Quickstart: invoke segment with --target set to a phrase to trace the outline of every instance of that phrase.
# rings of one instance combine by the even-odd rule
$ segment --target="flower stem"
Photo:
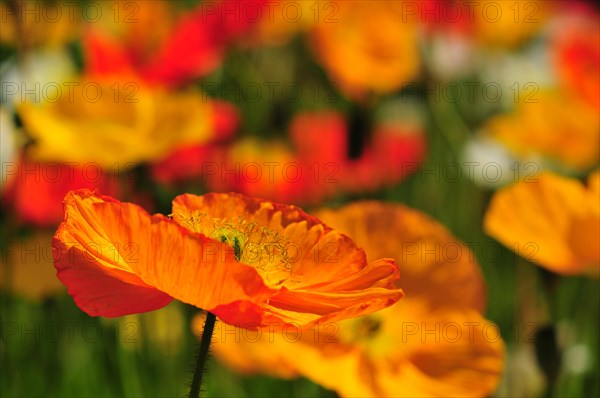
[[[190,390],[189,398],[197,398],[199,397],[202,379],[211,341],[216,318],[214,314],[207,312],[207,314],[201,339],[198,355]]]

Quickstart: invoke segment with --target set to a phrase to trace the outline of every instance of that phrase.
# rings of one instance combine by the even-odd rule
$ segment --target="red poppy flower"
[[[93,27],[85,34],[86,61],[87,71],[92,75],[114,75],[134,73],[142,77],[146,82],[170,85],[179,85],[192,79],[204,76],[213,71],[220,63],[224,57],[226,48],[237,38],[244,34],[251,26],[251,19],[243,15],[241,4],[238,0],[224,0],[216,2],[203,3],[177,19],[166,8],[165,2],[140,2],[137,8],[146,10],[143,20],[146,24],[146,29],[125,33],[125,43],[112,37],[104,30]],[[172,28],[161,35],[153,34],[155,27],[163,25],[170,21]],[[264,2],[253,0],[252,4],[260,10]],[[133,28],[138,24],[128,24]]]
[[[15,166],[14,174],[7,176],[9,179],[2,196],[3,201],[13,207],[20,221],[38,226],[57,226],[63,218],[62,200],[69,191],[85,188],[90,189],[100,189],[114,196],[118,196],[120,191],[117,175],[102,169],[98,164],[92,163],[83,165],[76,163],[54,163],[34,162],[23,159]]]

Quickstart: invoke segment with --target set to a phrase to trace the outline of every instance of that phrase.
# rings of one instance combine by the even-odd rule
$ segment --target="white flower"
[[[17,142],[14,122],[12,112],[4,107],[0,107],[0,153],[1,175],[0,186],[4,186],[7,181],[16,170],[17,166],[16,157],[17,159]]]
[[[471,181],[482,187],[497,189],[503,186],[526,179],[532,179],[541,169],[546,168],[541,159],[537,157],[532,157],[525,159],[516,159],[507,148],[493,138],[477,133],[476,137],[466,144],[463,153],[463,166]]]
[[[0,71],[2,75],[1,100],[3,106],[13,110],[16,104],[27,102],[57,101],[63,95],[69,95],[69,86],[64,84],[69,78],[75,75],[75,67],[68,53],[64,50],[46,48],[24,54],[23,62],[18,62],[15,56],[0,64]]]

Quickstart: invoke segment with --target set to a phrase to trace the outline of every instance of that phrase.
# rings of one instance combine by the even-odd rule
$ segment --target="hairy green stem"
[[[207,312],[205,323],[202,335],[197,359],[189,395],[189,398],[198,398],[200,394],[202,379],[211,341],[216,318],[214,314]]]

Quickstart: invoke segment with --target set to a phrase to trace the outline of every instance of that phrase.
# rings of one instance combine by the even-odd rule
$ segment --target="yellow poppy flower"
[[[420,66],[420,60],[417,36],[417,24],[403,13],[402,2],[376,1],[342,1],[330,2],[337,12],[331,17],[334,21],[321,20],[311,31],[311,37],[316,55],[334,81],[340,85],[341,90],[351,97],[361,97],[371,91],[377,94],[389,93],[399,89],[406,83],[417,77]]]
[[[487,233],[522,256],[554,272],[567,275],[588,274],[600,276],[600,171],[589,176],[589,183],[587,189],[578,181],[549,173],[542,173],[532,182],[523,181],[508,187],[496,193],[486,213],[484,225]]]
[[[82,81],[71,87],[63,89],[55,102],[46,102],[39,104],[25,103],[18,106],[18,112],[28,133],[35,141],[28,154],[33,160],[57,162],[94,162],[105,168],[113,167],[117,163],[123,164],[149,161],[164,156],[177,147],[207,141],[211,135],[210,116],[211,110],[209,102],[203,99],[199,92],[172,93],[145,86],[140,82],[102,81]]]
[[[539,0],[529,1],[500,1],[485,0],[478,2],[470,2],[470,6],[473,10],[475,38],[483,44],[491,47],[512,48],[520,45],[540,31],[544,26],[550,12],[549,2]]]
[[[542,156],[569,168],[582,171],[597,165],[600,159],[600,116],[595,109],[584,103],[558,92],[542,92],[531,98],[521,98],[514,112],[493,117],[487,121],[482,130],[505,145],[520,158],[525,158],[533,156]]]
[[[253,42],[262,45],[283,45],[289,42],[295,35],[300,33],[309,29],[321,19],[326,19],[328,15],[334,11],[334,7],[330,6],[326,3],[311,2],[305,1],[299,2],[291,0],[284,0],[270,3],[259,12],[261,16],[251,32]],[[243,7],[240,9],[245,13],[249,13],[252,8],[251,6]]]

